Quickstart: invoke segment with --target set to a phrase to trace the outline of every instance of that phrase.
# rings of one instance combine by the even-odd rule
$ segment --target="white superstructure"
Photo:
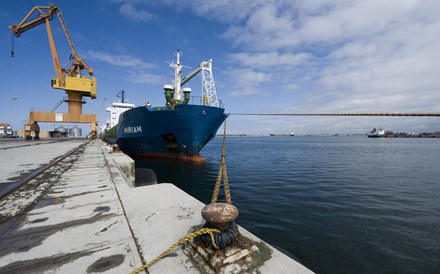
[[[110,112],[110,128],[118,124],[120,114],[124,112],[129,109],[131,109],[135,107],[135,105],[131,103],[120,103],[114,102],[116,103],[112,103],[112,105],[107,107],[106,110],[106,111]]]
[[[111,106],[107,106],[105,110],[109,112],[110,112],[110,119],[109,121],[107,120],[105,125],[103,125],[102,130],[104,132],[109,129],[117,125],[119,120],[119,116],[124,112],[135,107],[135,105],[125,100],[125,92],[123,89],[119,94],[118,92],[117,98],[119,98],[119,102],[113,102]]]

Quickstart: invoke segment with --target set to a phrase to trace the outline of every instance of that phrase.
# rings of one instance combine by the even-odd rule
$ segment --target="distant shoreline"
[[[392,133],[392,132],[378,138],[440,138],[440,132],[428,133]],[[359,133],[355,134],[313,134],[295,135],[295,137],[313,137],[317,136],[321,137],[350,136],[355,136],[362,137],[368,135],[366,134]],[[227,137],[293,137],[289,135],[276,135],[272,136],[268,135],[238,134],[226,134]],[[223,137],[223,134],[217,134],[218,137]]]
[[[384,136],[376,137],[377,138],[440,138],[440,132],[428,133],[420,133],[416,134],[412,133],[400,133],[386,132]]]

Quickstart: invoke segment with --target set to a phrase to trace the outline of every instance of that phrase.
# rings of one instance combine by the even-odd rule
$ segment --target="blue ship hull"
[[[199,105],[177,105],[173,108],[159,107],[154,108],[150,107],[137,107],[126,111],[120,115],[117,130],[117,144],[123,152],[131,156],[167,157],[178,158],[184,158],[194,156],[198,156],[200,151],[211,139],[215,137],[217,131],[225,119],[224,109],[219,107],[214,107]]]

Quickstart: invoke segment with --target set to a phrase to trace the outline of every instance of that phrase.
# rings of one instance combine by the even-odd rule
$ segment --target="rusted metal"
[[[263,242],[257,242],[238,234],[233,244],[223,249],[212,249],[212,248],[200,245],[197,241],[192,241],[184,246],[184,252],[193,260],[191,260],[197,269],[202,273],[260,273],[259,267],[272,257],[270,248]]]
[[[226,203],[216,203],[212,204],[209,204],[204,207],[201,212],[203,218],[213,226],[213,227],[223,231],[229,226],[229,223],[233,221],[238,217],[239,213],[238,209],[234,205]]]

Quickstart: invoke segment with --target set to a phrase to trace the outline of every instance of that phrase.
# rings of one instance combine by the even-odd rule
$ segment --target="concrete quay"
[[[87,139],[75,139],[68,141],[25,141],[22,139],[0,139],[0,173],[2,176],[0,180],[0,184],[10,182],[16,178],[27,174],[43,165],[48,163],[52,160],[65,154],[71,150],[88,141]]]
[[[10,219],[0,224],[0,273],[129,273],[157,256],[182,237],[202,226],[204,222],[200,213],[204,204],[171,184],[165,183],[147,186],[134,187],[134,162],[122,153],[112,153],[111,148],[100,141],[96,140],[86,145],[80,152],[70,157],[62,168],[55,166],[47,171],[53,179],[37,198],[31,195],[23,195],[17,199],[35,199],[23,213],[9,209],[11,202],[0,204],[0,216],[5,216]],[[253,244],[249,249],[240,250],[232,248],[228,250],[226,259],[214,256],[211,250],[200,249],[192,243],[177,247],[174,251],[151,266],[146,273],[313,273],[305,267],[262,241],[241,227],[239,232]],[[221,258],[222,268],[216,270],[210,266],[215,263],[208,261]],[[62,148],[53,148],[52,156],[65,153],[67,145]],[[20,161],[24,159],[15,159],[16,172],[22,168]],[[0,161],[6,156],[8,150],[3,150],[0,155]],[[33,153],[46,154],[45,150]],[[77,141],[73,146],[83,144]],[[48,180],[43,175],[41,180]]]

